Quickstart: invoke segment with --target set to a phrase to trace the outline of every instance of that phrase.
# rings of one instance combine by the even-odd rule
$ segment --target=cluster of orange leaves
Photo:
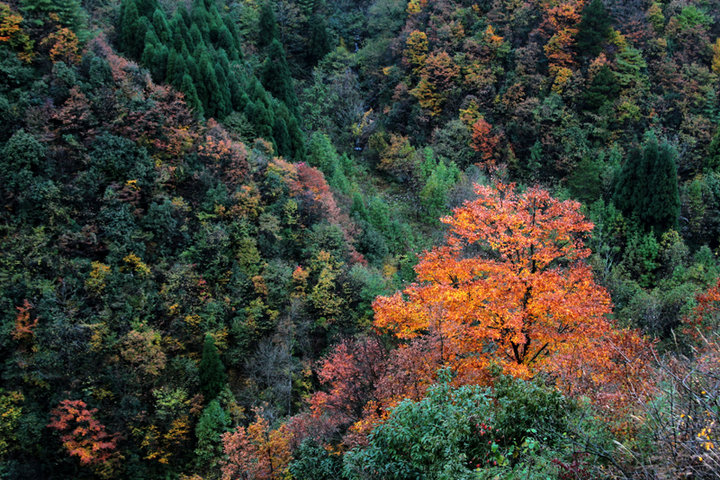
[[[80,56],[79,39],[73,31],[66,27],[62,27],[47,36],[41,43],[43,45],[50,45],[50,49],[49,53],[50,59],[54,62],[62,61],[69,64],[77,64],[80,60]]]
[[[94,416],[98,409],[88,409],[86,404],[81,400],[73,400],[65,399],[56,408],[51,411],[52,418],[48,426],[60,432],[63,445],[71,456],[77,456],[83,465],[96,465],[108,462],[117,456],[116,451],[119,434],[109,434],[106,429]]]
[[[34,336],[34,329],[38,323],[38,318],[32,319],[31,318],[30,310],[34,307],[27,299],[25,299],[22,306],[15,307],[18,311],[15,321],[15,327],[10,335],[17,341],[22,342],[31,342]]]
[[[287,425],[282,425],[276,429],[271,429],[269,423],[262,415],[262,411],[256,411],[257,419],[247,427],[239,426],[232,432],[228,432],[222,435],[224,450],[226,457],[221,470],[221,480],[285,480],[288,476],[288,466],[291,459],[291,449],[290,444],[292,435]]]
[[[30,62],[34,55],[32,50],[34,42],[30,38],[28,34],[22,29],[21,25],[23,21],[23,17],[18,13],[12,10],[8,3],[0,2],[0,43],[6,43],[18,52],[18,57],[25,62]]]
[[[496,169],[496,162],[497,150],[500,140],[500,136],[492,133],[492,127],[484,118],[480,117],[472,126],[471,136],[472,140],[471,147],[481,154],[483,165],[491,172]]]
[[[545,23],[547,27],[552,35],[548,42],[544,47],[544,50],[550,63],[549,68],[551,74],[555,75],[562,69],[567,69],[572,67],[575,63],[574,55],[572,50],[575,42],[575,37],[578,32],[578,25],[580,21],[580,12],[582,12],[584,5],[584,0],[574,0],[576,1],[565,2],[557,4],[552,4],[545,10]]]
[[[487,383],[492,366],[500,367],[504,373],[523,378],[530,378],[542,372],[557,378],[559,386],[574,394],[589,394],[602,403],[623,400],[621,390],[631,383],[641,383],[651,347],[635,331],[615,329],[607,315],[611,313],[611,301],[605,289],[594,283],[590,269],[584,261],[591,253],[582,242],[594,226],[579,213],[579,202],[554,200],[546,190],[533,188],[521,193],[510,184],[495,187],[476,186],[477,199],[455,210],[453,216],[441,219],[449,228],[447,243],[424,254],[416,268],[418,282],[389,297],[378,297],[374,304],[376,326],[406,341],[431,334],[438,338],[442,364],[454,367],[461,383]],[[624,385],[609,385],[614,381]]]

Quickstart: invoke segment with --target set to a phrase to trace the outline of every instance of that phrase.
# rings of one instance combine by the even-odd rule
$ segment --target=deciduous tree
[[[500,366],[504,372],[527,379],[542,371],[558,373],[567,365],[566,358],[609,358],[603,340],[613,330],[606,316],[611,310],[610,298],[606,290],[593,282],[591,269],[582,261],[591,254],[582,241],[594,226],[579,213],[580,204],[572,201],[558,201],[540,187],[518,193],[512,184],[495,187],[475,186],[478,198],[455,210],[453,216],[441,219],[450,229],[446,244],[425,252],[416,268],[418,282],[390,297],[379,297],[374,304],[376,326],[388,330],[401,339],[412,339],[425,334],[436,334],[442,361],[457,369],[463,381],[484,382],[492,365]],[[573,374],[582,375],[580,360]]]

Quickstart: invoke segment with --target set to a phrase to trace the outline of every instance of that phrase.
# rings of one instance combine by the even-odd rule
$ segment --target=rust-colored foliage
[[[73,31],[66,27],[63,27],[48,35],[41,43],[41,45],[49,45],[50,49],[49,53],[50,59],[54,62],[62,61],[69,64],[76,64],[80,61],[79,40]]]
[[[77,456],[81,464],[92,466],[108,465],[119,458],[116,448],[119,435],[108,433],[105,427],[94,416],[98,409],[88,409],[86,404],[81,400],[73,400],[65,399],[56,408],[51,411],[52,418],[48,426],[58,431],[63,445],[71,456]]]
[[[337,345],[330,355],[323,360],[317,373],[320,382],[327,387],[327,391],[321,391],[314,394],[311,398],[310,403],[313,414],[317,416],[325,415],[337,425],[348,424],[358,421],[363,416],[364,408],[369,401],[378,400],[374,395],[375,385],[385,373],[387,353],[376,338],[365,338],[356,340],[346,340]]]
[[[269,423],[262,415],[262,411],[256,411],[257,419],[247,427],[238,426],[235,431],[226,433],[222,435],[224,452],[227,457],[222,467],[222,480],[282,480],[288,477],[288,465],[292,458],[290,448],[292,436],[288,426],[284,424],[274,430],[270,428]]]
[[[716,284],[696,296],[697,305],[693,310],[691,314],[684,319],[683,333],[685,334],[696,343],[703,343],[703,337],[708,337],[719,330],[720,324],[720,279]]]
[[[34,329],[37,325],[38,321],[37,317],[32,320],[30,310],[32,310],[33,306],[27,299],[25,299],[22,306],[15,307],[18,311],[15,321],[15,327],[11,334],[16,341],[23,342],[32,342],[34,335]]]
[[[572,51],[578,31],[578,25],[580,21],[580,14],[584,4],[583,0],[578,1],[566,2],[552,5],[546,11],[545,24],[552,36],[544,47],[544,50],[549,61],[549,70],[552,75],[556,75],[561,68],[567,69],[575,65],[573,50]]]
[[[496,170],[496,160],[497,148],[500,140],[499,136],[492,133],[492,127],[485,119],[481,117],[472,125],[472,148],[481,154],[484,166],[490,171]]]
[[[295,164],[297,175],[296,180],[290,184],[291,193],[296,197],[300,199],[309,210],[313,216],[317,216],[328,219],[332,223],[337,223],[341,213],[339,208],[336,203],[329,186],[326,181],[323,173],[319,170],[304,163]]]
[[[432,84],[437,88],[442,91],[451,87],[452,83],[460,74],[460,69],[447,52],[443,51],[429,55],[425,63],[424,73]]]
[[[606,340],[617,335],[605,316],[611,312],[610,298],[605,289],[593,283],[591,269],[582,261],[591,254],[582,241],[594,226],[579,213],[580,204],[572,201],[557,201],[545,190],[536,187],[519,194],[512,185],[499,185],[495,188],[476,185],[477,199],[455,210],[453,216],[442,219],[450,228],[446,244],[425,253],[417,266],[418,282],[390,297],[378,297],[374,304],[376,326],[390,331],[402,339],[413,339],[429,333],[438,337],[442,362],[456,368],[461,382],[486,383],[491,365],[499,366],[505,373],[528,379],[540,371],[577,379],[589,375],[594,386],[603,378],[602,372],[622,367],[626,362],[617,362],[618,354]],[[596,365],[594,370],[585,365]]]
[[[79,134],[83,136],[87,136],[91,134],[91,126],[94,122],[92,111],[87,97],[76,85],[70,89],[70,95],[63,105],[54,112],[53,119],[59,125],[58,130],[58,134]]]
[[[205,136],[204,142],[198,146],[199,157],[222,175],[228,185],[235,186],[240,185],[245,178],[249,170],[247,160],[248,154],[244,145],[238,142],[233,141],[223,127],[211,118],[208,122],[208,129]]]

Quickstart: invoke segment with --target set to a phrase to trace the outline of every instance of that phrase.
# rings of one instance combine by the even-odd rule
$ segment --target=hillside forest
[[[718,479],[720,466],[720,1],[710,0],[0,0],[0,479],[303,480]]]

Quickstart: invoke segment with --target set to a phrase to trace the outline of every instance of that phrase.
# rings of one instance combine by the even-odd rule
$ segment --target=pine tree
[[[315,12],[317,0],[297,0],[297,4],[306,16],[310,16]]]
[[[178,8],[171,21],[171,26],[173,47],[179,52],[182,51],[183,47],[186,47],[189,40],[190,40],[188,27],[187,27],[182,16],[179,12],[183,8]]]
[[[217,91],[213,98],[216,103],[216,113],[219,118],[223,118],[232,111],[232,103],[230,94],[229,83],[224,69],[220,63],[216,63],[214,67],[218,86]]]
[[[292,152],[292,148],[291,141],[284,115],[276,115],[274,124],[273,125],[273,138],[276,151],[282,156],[287,158],[291,156]]]
[[[204,44],[203,36],[199,28],[196,24],[192,24],[189,30],[189,40],[188,48],[196,49]]]
[[[616,77],[623,90],[630,92],[638,92],[647,89],[647,76],[646,72],[647,64],[643,58],[641,52],[637,49],[630,46],[626,46],[617,54],[616,58],[617,70]]]
[[[198,28],[204,40],[209,40],[210,37],[209,34],[210,29],[209,24],[209,15],[206,9],[198,5],[192,8],[191,15],[192,24]]]
[[[602,193],[602,181],[601,177],[603,165],[601,158],[597,155],[588,155],[583,158],[573,170],[568,179],[568,187],[576,198],[589,205],[600,197]]]
[[[603,42],[607,39],[611,29],[611,20],[608,12],[602,0],[592,0],[592,2],[586,6],[583,12],[581,21],[578,27],[578,33],[576,39],[577,50],[579,54],[588,57],[595,57],[603,50]]]
[[[208,402],[215,399],[225,386],[226,380],[227,379],[223,363],[222,362],[213,337],[209,334],[206,335],[201,360],[199,366],[200,390]]]

